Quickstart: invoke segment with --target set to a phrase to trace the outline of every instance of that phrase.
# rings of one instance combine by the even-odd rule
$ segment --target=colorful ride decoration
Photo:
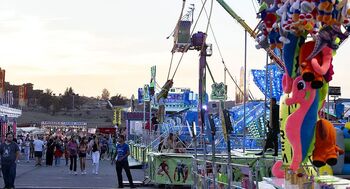
[[[152,153],[148,153],[149,167],[150,178],[153,182],[157,184],[178,185],[194,185],[193,179],[192,172],[192,161],[193,155],[177,154],[166,154]]]
[[[284,63],[284,74],[282,80],[282,86],[284,94],[280,101],[282,156],[282,161],[277,162],[272,169],[275,176],[280,177],[286,177],[285,173],[297,173],[300,168],[313,162],[316,168],[326,164],[331,165],[336,165],[339,154],[343,149],[336,145],[336,131],[331,123],[319,117],[322,108],[328,92],[328,87],[334,73],[333,68],[333,57],[337,50],[349,35],[350,29],[350,1],[346,0],[274,0],[272,4],[265,4],[270,1],[261,1],[261,7],[259,11],[258,16],[261,20],[257,28],[259,29],[256,40],[258,43],[257,48],[270,49],[276,51],[280,51],[281,57]],[[325,146],[323,138],[328,141],[325,149],[320,148],[320,146]]]
[[[344,155],[343,159],[344,157],[344,166],[342,172],[342,174],[349,175],[350,173],[350,129],[348,128],[343,128],[344,138],[344,151],[345,151]]]
[[[337,164],[333,166],[332,167],[334,175],[349,175],[350,173],[350,129],[343,126],[336,128],[336,132],[337,144],[340,148],[344,150],[344,154],[343,154],[339,156]]]
[[[282,80],[283,73],[284,72],[279,69],[277,65],[268,65],[267,68],[268,72],[266,76],[266,70],[260,70],[252,69],[251,71],[253,76],[253,80],[256,85],[265,96],[269,97],[273,97],[277,99],[278,102],[283,93],[281,80]],[[270,85],[271,82],[271,87]]]

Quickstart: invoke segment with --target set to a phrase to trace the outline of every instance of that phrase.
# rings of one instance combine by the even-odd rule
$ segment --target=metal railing
[[[232,163],[221,161],[217,161],[205,160],[198,158],[194,158],[193,161],[193,171],[192,169],[194,180],[196,180],[198,185],[193,188],[212,188],[217,189],[215,188],[223,189],[240,188],[255,189],[253,188],[259,189],[258,181],[259,183],[259,170],[261,166],[259,163],[260,159],[258,158],[254,159],[250,164],[242,164]],[[249,182],[244,182],[240,183],[234,182],[232,174],[234,169],[246,170],[245,171],[248,181]],[[227,182],[221,181],[217,178],[213,178],[218,175],[216,166],[221,166],[221,169],[225,167],[227,176]],[[227,157],[223,159],[223,156],[219,156],[221,157],[215,159],[219,159],[227,161]],[[211,174],[205,174],[211,169]],[[202,171],[203,167],[205,167],[206,171]],[[255,171],[252,169],[255,168]]]

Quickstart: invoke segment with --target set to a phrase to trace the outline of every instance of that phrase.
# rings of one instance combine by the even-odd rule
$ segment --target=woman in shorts
[[[86,157],[88,146],[87,138],[85,137],[83,137],[80,142],[79,147],[79,157],[80,161],[81,175],[86,174]]]

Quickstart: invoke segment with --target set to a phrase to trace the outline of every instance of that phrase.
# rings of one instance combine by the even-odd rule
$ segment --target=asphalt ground
[[[86,176],[81,174],[80,170],[79,159],[77,165],[78,175],[69,174],[69,166],[65,166],[65,160],[61,160],[61,166],[51,166],[49,167],[45,166],[45,162],[43,160],[43,166],[36,167],[33,159],[28,163],[22,160],[17,163],[17,171],[15,183],[15,187],[18,189],[60,189],[58,188],[67,189],[108,189],[117,188],[118,184],[117,182],[117,178],[115,169],[115,165],[111,165],[111,162],[107,160],[100,161],[99,175],[92,174],[92,163],[89,158],[86,163],[86,168],[87,172]],[[143,181],[145,177],[144,171],[141,169],[131,169],[132,176],[135,183]],[[146,186],[137,186],[137,188],[160,188],[162,187],[150,186],[144,187]],[[4,186],[2,177],[1,179],[0,186],[2,189]],[[128,180],[123,170],[123,180]]]

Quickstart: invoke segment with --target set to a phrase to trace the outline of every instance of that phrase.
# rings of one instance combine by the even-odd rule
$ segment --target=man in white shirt
[[[33,143],[34,145],[34,152],[36,159],[36,166],[41,166],[41,162],[43,150],[44,143],[40,138],[36,138],[38,139],[35,139]]]

